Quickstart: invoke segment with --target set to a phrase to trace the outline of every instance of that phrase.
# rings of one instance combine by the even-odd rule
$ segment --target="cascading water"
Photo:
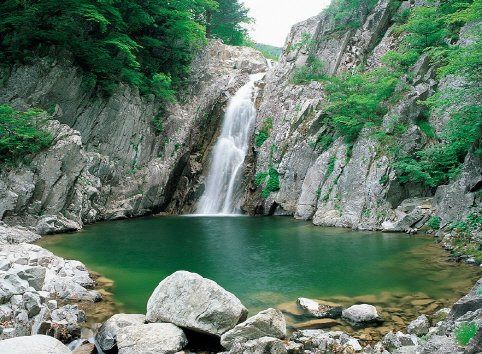
[[[240,214],[240,189],[242,180],[243,166],[249,144],[249,140],[253,129],[256,117],[256,112],[253,101],[254,84],[265,74],[255,74],[250,77],[250,81],[238,90],[229,103],[224,119],[221,133],[214,147],[206,183],[206,188],[198,204],[197,213],[206,215],[219,214]]]

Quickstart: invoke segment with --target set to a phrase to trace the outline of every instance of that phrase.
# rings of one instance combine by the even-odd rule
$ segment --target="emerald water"
[[[115,299],[123,311],[145,313],[147,299],[162,279],[177,270],[193,271],[214,280],[241,299],[251,312],[270,307],[280,307],[296,314],[293,305],[297,297],[305,297],[332,300],[347,304],[366,301],[385,307],[395,307],[420,301],[426,305],[431,302],[442,305],[461,296],[477,278],[480,271],[473,267],[447,262],[445,253],[428,237],[399,234],[354,231],[343,229],[317,227],[308,222],[282,217],[170,217],[162,216],[120,221],[99,223],[87,227],[78,233],[45,237],[40,241],[42,246],[65,258],[77,259],[85,263],[89,269],[98,272],[114,281],[112,291]]]

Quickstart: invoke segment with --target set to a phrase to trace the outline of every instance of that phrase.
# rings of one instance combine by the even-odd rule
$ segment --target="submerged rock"
[[[272,337],[281,339],[286,337],[286,323],[283,315],[281,311],[270,308],[259,313],[249,318],[244,322],[239,324],[221,336],[221,345],[227,349],[231,349],[235,341],[246,341],[256,339],[263,337]]]
[[[128,326],[144,324],[146,319],[144,315],[138,314],[116,314],[111,317],[105,322],[101,326],[95,338],[100,347],[105,351],[110,350],[116,346],[117,342],[117,334],[120,329]]]
[[[119,354],[172,354],[184,348],[188,344],[187,339],[183,331],[175,325],[168,323],[153,323],[149,324],[135,325],[120,328],[117,335],[117,345],[119,350]]]
[[[0,353],[11,354],[70,354],[71,352],[66,346],[56,339],[45,335],[35,335],[31,336],[23,336],[0,341]]]
[[[298,298],[297,301],[298,306],[308,312],[312,315],[318,318],[339,318],[342,314],[342,307],[334,303],[328,302],[320,302],[306,298]]]
[[[375,306],[367,304],[361,304],[359,305],[354,305],[342,311],[342,317],[349,322],[356,325],[360,325],[372,323],[381,321]]]
[[[234,295],[221,287],[214,281],[204,278],[197,274],[185,271],[177,271],[160,282],[148,300],[146,317],[148,322],[169,322],[179,326],[200,332],[219,336],[231,329],[239,323],[246,319],[248,311]]]

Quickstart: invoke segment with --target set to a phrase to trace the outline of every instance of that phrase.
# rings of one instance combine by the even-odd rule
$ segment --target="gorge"
[[[209,37],[195,50],[188,70],[178,77],[139,74],[135,85],[120,78],[111,92],[105,92],[107,80],[88,86],[91,73],[74,50],[48,43],[27,59],[0,65],[0,354],[21,345],[14,340],[42,340],[33,335],[48,334],[77,350],[95,344],[99,350],[127,353],[227,352],[232,353],[481,353],[482,340],[482,175],[480,95],[480,1],[434,3],[423,0],[337,1],[323,12],[293,26],[278,61],[273,64],[254,48]],[[30,138],[15,148],[8,143],[37,129],[45,140],[37,149]],[[129,44],[106,39],[123,50],[110,59],[129,58]],[[10,43],[4,33],[17,23],[10,21],[0,33],[1,46]],[[164,61],[138,57],[141,69]],[[27,129],[21,133],[11,130],[24,120]],[[169,81],[183,81],[172,94]],[[12,159],[23,146],[28,151]]]

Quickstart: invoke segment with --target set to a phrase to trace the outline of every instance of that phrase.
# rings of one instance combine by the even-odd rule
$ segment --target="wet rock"
[[[88,342],[82,344],[78,347],[71,353],[76,354],[96,354],[97,352],[97,350],[94,343],[90,343]]]
[[[147,322],[169,322],[179,326],[200,332],[219,336],[231,329],[237,324],[245,320],[247,316],[247,310],[236,297],[211,280],[204,278],[197,274],[185,271],[178,271],[161,281],[149,299],[147,306]]]
[[[434,325],[441,321],[445,320],[448,316],[450,312],[450,309],[448,308],[442,308],[434,313],[432,316],[431,321],[432,319],[432,325]]]
[[[117,334],[120,328],[126,327],[128,326],[144,324],[146,317],[140,314],[116,314],[103,323],[98,332],[95,338],[101,348],[105,351],[110,350],[116,346],[117,340]]]
[[[235,342],[233,346],[229,352],[229,354],[286,354],[288,353],[282,341],[276,338],[266,337],[256,339],[247,341]]]
[[[449,319],[452,321],[456,320],[467,312],[476,310],[482,308],[482,294],[479,290],[482,286],[482,278],[478,280],[478,281],[470,291],[469,293],[460,299],[453,305],[451,310],[449,314]]]
[[[423,354],[463,354],[463,349],[458,346],[453,337],[435,335],[430,337],[427,342],[423,344],[421,352]]]
[[[473,354],[482,353],[482,326],[480,326],[478,330],[467,346],[465,353],[468,354]]]
[[[302,344],[301,343],[297,343],[293,341],[290,341],[284,345],[286,349],[288,354],[302,354],[304,350],[304,348]]]
[[[319,350],[322,352],[328,352],[332,351],[337,352],[345,350],[349,353],[355,351],[360,351],[362,348],[358,340],[341,331],[326,331],[318,329],[316,330],[304,330],[298,331],[293,334],[292,339],[294,342],[302,344],[305,350]]]
[[[413,334],[420,336],[424,335],[428,333],[430,327],[430,323],[426,315],[422,315],[408,324],[407,331],[408,333]]]
[[[58,339],[64,343],[68,343],[76,339],[80,338],[82,325],[85,321],[85,315],[84,311],[79,309],[76,305],[66,305],[51,312],[51,320],[44,322],[38,331],[45,331],[41,334],[48,334]]]
[[[305,310],[312,315],[318,318],[339,318],[342,314],[342,307],[334,303],[326,302],[320,302],[306,298],[298,298],[297,301],[298,306]]]
[[[119,354],[172,354],[184,348],[187,344],[187,339],[183,331],[174,325],[169,323],[151,323],[149,324],[135,325],[119,328],[117,335],[117,345],[119,350]]]
[[[283,315],[281,311],[270,308],[259,313],[249,318],[244,322],[237,325],[232,329],[225,333],[221,337],[221,345],[227,349],[231,349],[231,348],[236,340],[241,341],[246,341],[256,339],[263,337],[286,338],[286,323]]]
[[[41,335],[34,335],[32,336],[23,336],[0,341],[0,353],[17,354],[70,354],[71,352],[66,346],[56,339],[49,336]]]
[[[413,339],[410,335],[406,335],[401,332],[393,333],[395,332],[391,331],[389,333],[385,335],[382,341],[383,347],[391,352],[401,347],[406,346],[415,346],[417,341]]]
[[[354,305],[342,311],[342,318],[353,324],[360,325],[378,322],[381,320],[376,309],[374,306],[367,304],[362,304],[358,305]]]

